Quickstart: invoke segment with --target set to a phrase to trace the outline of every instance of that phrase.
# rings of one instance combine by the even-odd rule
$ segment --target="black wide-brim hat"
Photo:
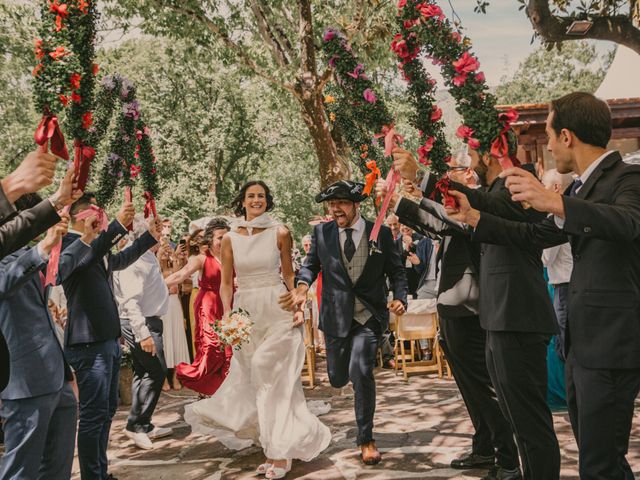
[[[319,203],[331,200],[348,200],[354,202],[361,202],[369,197],[363,194],[364,184],[347,180],[341,180],[334,183],[325,189],[316,196],[315,201]]]

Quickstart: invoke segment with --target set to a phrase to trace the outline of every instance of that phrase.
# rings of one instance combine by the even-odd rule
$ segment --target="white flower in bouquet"
[[[222,350],[227,346],[231,347],[235,350],[239,350],[243,344],[249,342],[251,330],[253,324],[247,311],[240,309],[235,309],[230,312],[212,326],[214,330],[218,335]]]

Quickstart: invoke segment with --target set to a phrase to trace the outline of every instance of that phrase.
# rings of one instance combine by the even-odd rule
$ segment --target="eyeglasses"
[[[460,171],[465,170],[469,167],[460,166],[457,166],[453,167],[449,167],[448,170],[451,171]]]

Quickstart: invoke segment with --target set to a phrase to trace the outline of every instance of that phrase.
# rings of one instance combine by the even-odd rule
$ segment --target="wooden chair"
[[[313,310],[310,301],[307,301],[305,307],[306,312],[304,326],[304,336],[305,352],[306,358],[302,373],[302,380],[307,382],[310,388],[315,388],[316,372],[316,357],[315,344],[313,330]]]
[[[436,340],[438,329],[438,321],[436,313],[425,313],[417,314],[407,313],[396,318],[397,324],[396,330],[397,338],[397,344],[399,345],[401,354],[399,358],[402,362],[402,368],[404,379],[408,381],[408,375],[414,373],[435,373],[442,374],[442,365],[441,361],[442,357],[438,343]],[[419,340],[428,340],[432,345],[432,358],[429,360],[415,360],[415,343]],[[406,354],[405,341],[410,341],[410,353]]]
[[[440,335],[439,317],[437,317],[438,337],[435,341],[435,344],[437,348],[434,352],[434,355],[437,355],[440,367],[438,371],[438,377],[443,378],[446,371],[446,377],[449,381],[453,379],[453,375],[450,367],[448,363],[443,349],[441,348],[439,335]]]

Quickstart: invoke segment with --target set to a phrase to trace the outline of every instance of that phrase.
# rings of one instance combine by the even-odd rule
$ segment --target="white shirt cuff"
[[[47,262],[49,259],[50,255],[44,252],[41,247],[39,243],[37,246],[37,251],[41,259],[45,262]]]
[[[558,228],[563,229],[565,223],[565,219],[554,215],[554,222]]]

